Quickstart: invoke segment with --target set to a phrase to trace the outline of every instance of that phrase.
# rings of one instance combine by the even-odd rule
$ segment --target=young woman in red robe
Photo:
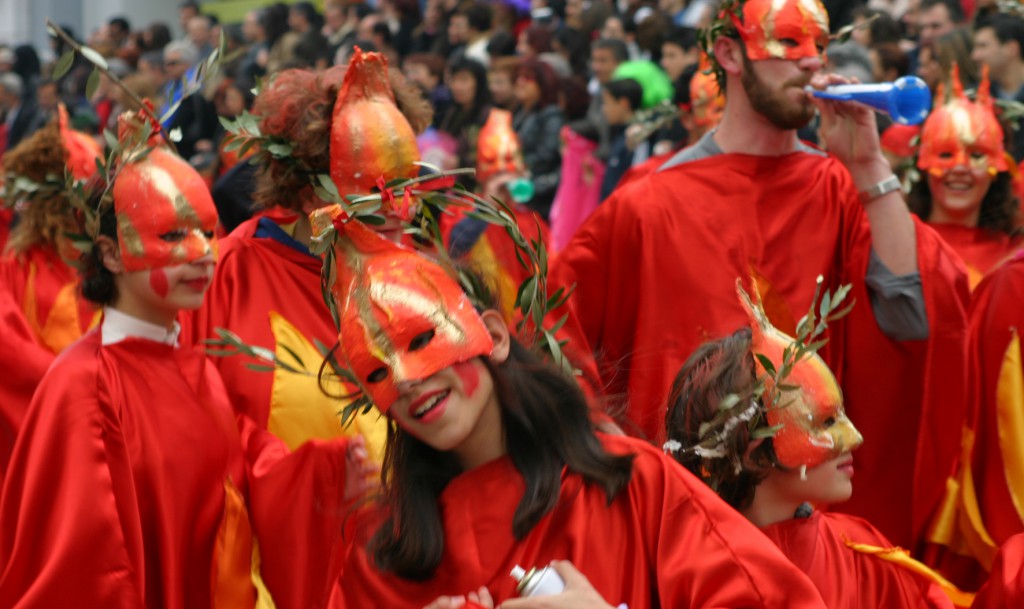
[[[218,218],[204,180],[183,160],[160,145],[147,152],[147,118],[128,115],[120,127],[123,147],[109,172],[91,184],[87,221],[80,223],[82,257],[78,259],[84,296],[104,309],[102,324],[64,351],[45,376],[32,401],[13,452],[0,500],[0,607],[136,607],[188,609],[218,606],[254,607],[257,593],[251,575],[252,542],[245,508],[246,470],[239,436],[224,387],[203,354],[178,344],[178,312],[199,307],[213,274],[216,248],[212,235]]]
[[[390,421],[381,495],[350,519],[348,549],[331,606],[421,609],[441,597],[472,594],[514,607],[534,607],[532,599],[517,599],[513,567],[544,567],[556,558],[569,586],[546,606],[564,606],[582,596],[596,606],[699,608],[822,607],[820,597],[811,584],[755,529],[676,463],[642,440],[596,434],[585,398],[570,378],[545,365],[513,339],[501,314],[484,303],[481,314],[456,282],[437,263],[386,240],[356,222],[336,221],[332,291],[341,325],[337,360],[355,377],[365,397]]]
[[[923,127],[917,165],[923,174],[908,198],[908,204],[915,213],[929,224],[959,255],[967,268],[972,291],[984,276],[1023,242],[1021,228],[1018,224],[1018,200],[1013,183],[1014,161],[1004,149],[1003,130],[994,112],[986,68],[974,103],[967,98],[960,83],[958,69],[953,70],[952,79],[953,91],[945,104],[931,113]]]
[[[796,341],[772,327],[762,309],[741,292],[741,299],[751,316],[752,327],[700,346],[688,359],[674,381],[666,420],[667,450],[767,535],[793,563],[812,579],[829,609],[855,609],[864,607],[909,608],[952,608],[951,601],[935,582],[898,564],[913,562],[868,522],[855,516],[813,509],[843,502],[852,495],[853,452],[863,440],[844,412],[840,387],[822,359],[813,353],[796,363],[781,385],[754,357],[767,358],[777,371],[783,368],[784,348],[793,352]]]
[[[65,166],[76,180],[84,181],[96,172],[95,158],[101,154],[99,146],[88,136],[70,129],[64,108],[60,107],[57,117],[4,155],[6,205],[18,211],[18,221],[0,259],[0,328],[5,336],[6,348],[0,351],[0,368],[9,371],[0,382],[0,481],[22,419],[38,384],[56,355],[87,331],[96,317],[96,307],[81,297],[76,271],[66,264],[58,252],[58,242],[70,228],[66,211],[68,205],[65,180]]]

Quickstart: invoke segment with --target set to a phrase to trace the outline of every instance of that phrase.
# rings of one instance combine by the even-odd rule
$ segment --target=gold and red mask
[[[397,106],[388,78],[387,60],[381,53],[365,53],[356,47],[347,68],[340,92],[335,102],[331,126],[330,157],[330,175],[341,195],[368,195],[394,179],[415,177],[420,169],[416,164],[420,159],[414,130]],[[401,201],[385,196],[381,211],[386,214],[406,212],[396,208]]]
[[[994,104],[991,96],[987,67],[983,68],[983,78],[978,88],[976,101],[972,103],[965,95],[959,77],[958,67],[954,65],[951,76],[952,92],[941,107],[932,112],[923,126],[918,167],[938,178],[957,166],[987,170],[992,175],[1008,170],[1009,166],[1003,142],[1003,131],[994,113]],[[937,95],[940,99],[945,97],[941,84]]]
[[[720,89],[716,76],[711,70],[711,65],[706,55],[702,51],[699,65],[690,82],[690,92],[692,116],[695,124],[707,130],[717,126],[723,116],[725,105],[725,98]]]
[[[483,184],[495,175],[502,173],[508,173],[520,175],[525,172],[520,143],[517,135],[512,127],[512,114],[505,110],[495,108],[490,111],[487,121],[478,135],[476,178],[479,183]]]
[[[803,467],[811,468],[855,449],[862,443],[863,438],[845,414],[841,390],[834,376],[825,363],[816,353],[795,364],[784,382],[788,388],[776,393],[774,381],[757,361],[758,372],[766,378],[763,398],[767,421],[770,426],[780,426],[772,440],[778,463],[784,467],[795,469]],[[759,304],[753,304],[745,292],[741,292],[740,299],[751,320],[752,332],[752,351],[768,358],[777,369],[782,365],[784,350],[792,345],[796,340],[773,327]]]
[[[58,126],[64,151],[64,157],[66,166],[76,180],[81,181],[87,180],[97,172],[96,158],[102,156],[102,148],[94,139],[85,134],[70,128],[68,115],[64,104],[58,104]]]
[[[146,270],[188,263],[216,252],[216,245],[213,233],[217,223],[217,213],[208,188],[200,175],[185,161],[159,144],[141,160],[127,163],[117,174],[112,190],[121,258],[126,271]],[[138,125],[137,117],[128,115],[119,119],[119,137],[123,142],[133,120]]]
[[[745,45],[747,56],[750,60],[779,59],[795,60],[810,57],[822,57],[829,40],[829,24],[827,12],[819,0],[749,0],[742,5],[742,16],[731,14],[731,19]]]
[[[388,240],[357,221],[344,223],[344,214],[336,213],[330,205],[313,213],[310,220],[315,229],[333,224],[340,233],[334,244],[335,261],[332,295],[337,307],[341,330],[339,336],[340,350],[349,369],[380,411],[386,412],[398,397],[398,383],[425,379],[450,366],[492,353],[493,343],[483,321],[462,289],[436,262]]]

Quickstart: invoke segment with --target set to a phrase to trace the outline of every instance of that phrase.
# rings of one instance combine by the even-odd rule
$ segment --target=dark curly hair
[[[328,172],[330,135],[334,103],[340,90],[347,66],[338,66],[318,72],[305,69],[291,69],[280,72],[265,90],[255,98],[253,113],[261,117],[260,130],[265,135],[286,139],[292,146],[291,159],[269,159],[258,174],[254,199],[257,205],[266,208],[275,206],[298,211],[303,209],[303,203],[316,197],[310,182],[309,172]],[[388,76],[398,107],[418,134],[431,124],[433,109],[415,85],[408,82],[398,70],[389,70]]]
[[[34,246],[55,248],[59,237],[70,228],[67,215],[69,204],[59,188],[50,195],[36,197],[30,203],[19,210],[17,224],[12,230],[6,249],[19,256]],[[63,141],[55,118],[47,124],[4,155],[3,164],[5,173],[25,177],[34,182],[42,184],[54,178],[63,184],[65,162]]]
[[[674,458],[715,490],[718,495],[735,509],[742,510],[752,503],[756,486],[763,480],[776,461],[771,439],[766,440],[746,455],[753,440],[747,425],[736,425],[723,443],[727,455],[717,458],[705,458],[688,449],[700,443],[702,425],[711,422],[719,412],[719,406],[726,396],[739,395],[744,403],[755,399],[760,405],[760,396],[755,395],[756,369],[751,347],[752,333],[749,328],[742,328],[729,336],[702,344],[685,362],[672,384],[666,419],[666,436],[682,444],[682,449],[674,452]]]
[[[1008,172],[1000,172],[992,182],[981,203],[977,227],[1011,235],[1019,234],[1020,228],[1016,225],[1019,203],[1012,186],[1012,178]],[[932,196],[926,175],[922,175],[921,179],[917,181],[907,198],[908,208],[926,223],[932,212]]]

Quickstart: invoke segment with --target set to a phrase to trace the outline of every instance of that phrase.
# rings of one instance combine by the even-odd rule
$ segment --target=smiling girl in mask
[[[198,308],[210,283],[216,258],[216,210],[201,176],[151,134],[153,118],[135,113],[122,116],[119,125],[120,144],[111,167],[88,186],[86,204],[67,213],[81,223],[75,244],[84,296],[104,309],[100,325],[62,353],[42,381],[34,397],[15,447],[0,503],[0,605],[26,607],[83,606],[189,608],[218,606],[230,598],[238,607],[253,606],[257,593],[250,579],[251,536],[245,509],[246,475],[240,440],[222,382],[201,352],[178,345],[178,312]]]

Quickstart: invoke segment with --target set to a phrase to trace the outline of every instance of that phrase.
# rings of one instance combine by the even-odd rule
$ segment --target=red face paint
[[[473,360],[462,362],[453,366],[453,369],[459,377],[461,381],[463,392],[466,397],[471,397],[476,391],[479,385],[479,371]]]
[[[150,285],[153,290],[161,299],[166,298],[169,292],[169,284],[167,276],[163,268],[158,268],[150,271]]]

